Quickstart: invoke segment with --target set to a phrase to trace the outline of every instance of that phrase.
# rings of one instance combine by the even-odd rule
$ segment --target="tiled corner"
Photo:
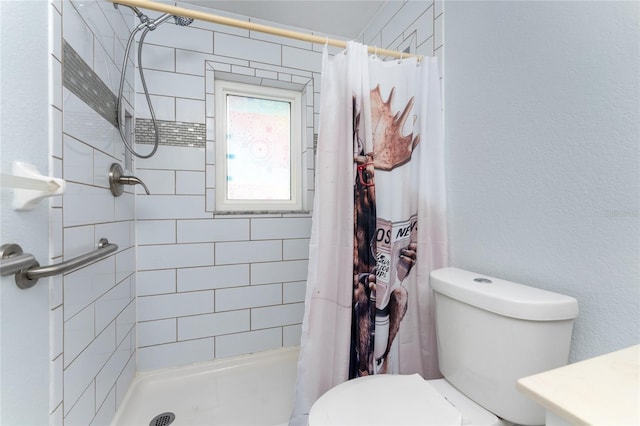
[[[94,250],[98,239],[104,237],[119,245],[118,252],[70,273],[50,278],[51,363],[50,368],[50,424],[109,424],[117,408],[116,383],[130,383],[136,370],[125,369],[136,352],[133,341],[136,312],[133,292],[135,260],[131,228],[133,223],[133,199],[126,195],[116,201],[108,189],[107,173],[110,163],[123,161],[123,147],[116,126],[116,104],[114,88],[119,77],[117,58],[124,51],[112,27],[125,23],[118,10],[103,9],[100,2],[82,2],[63,0],[50,3],[52,77],[50,99],[50,164],[54,175],[68,181],[65,196],[51,200],[52,235],[51,251],[62,261]],[[129,72],[127,86],[131,86],[133,73]]]

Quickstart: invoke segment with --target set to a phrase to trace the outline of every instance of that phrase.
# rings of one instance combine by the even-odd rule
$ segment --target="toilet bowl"
[[[411,375],[379,375],[362,377],[345,382],[331,389],[319,398],[310,410],[308,422],[310,426],[331,425],[430,425],[446,426],[461,425],[508,426],[510,423],[500,419],[465,396],[443,379],[433,380],[425,380],[418,374]]]
[[[516,379],[565,365],[568,359],[573,323],[578,313],[578,302],[572,297],[455,268],[444,268],[430,273],[430,285],[434,292],[436,330],[439,358],[439,368],[445,379],[426,380],[417,374],[408,375],[388,374],[361,377],[340,384],[329,390],[314,403],[310,411],[308,420],[309,426],[328,425],[484,425],[504,426],[513,424],[532,425],[544,424],[545,414],[542,408],[516,391]]]

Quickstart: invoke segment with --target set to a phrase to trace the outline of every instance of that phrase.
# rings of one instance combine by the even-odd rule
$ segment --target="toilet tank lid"
[[[578,304],[575,298],[557,293],[504,280],[452,267],[432,271],[430,275],[430,284],[432,289],[437,292],[470,305],[505,316],[520,319],[538,321],[548,321],[574,319],[578,314]]]

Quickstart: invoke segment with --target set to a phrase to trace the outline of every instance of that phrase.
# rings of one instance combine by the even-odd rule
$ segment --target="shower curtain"
[[[439,377],[431,292],[428,281],[430,271],[447,265],[447,241],[442,122],[438,66],[435,58],[384,61],[367,55],[366,46],[349,41],[346,51],[331,57],[324,51],[322,73],[319,134],[316,163],[316,188],[310,244],[309,266],[294,408],[290,425],[304,425],[314,401],[332,387],[351,378],[381,373],[420,374],[426,378]]]

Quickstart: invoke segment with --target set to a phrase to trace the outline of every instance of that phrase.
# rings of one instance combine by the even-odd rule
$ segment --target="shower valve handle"
[[[122,167],[117,163],[113,163],[110,168],[109,175],[110,190],[115,197],[120,196],[123,192],[123,185],[133,185],[140,184],[144,189],[147,195],[150,195],[150,192],[144,182],[138,178],[134,176],[124,176]]]

